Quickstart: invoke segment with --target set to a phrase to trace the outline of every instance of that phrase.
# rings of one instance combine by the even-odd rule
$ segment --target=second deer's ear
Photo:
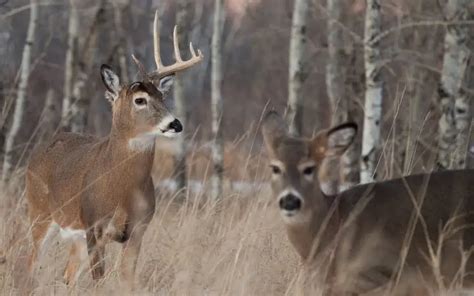
[[[265,145],[267,150],[269,154],[275,156],[275,152],[279,142],[285,137],[287,136],[287,131],[288,129],[286,124],[283,119],[277,112],[273,111],[269,111],[265,116],[262,123],[262,133],[264,140]]]
[[[102,80],[107,90],[107,91],[106,95],[109,100],[114,101],[115,101],[118,96],[121,87],[120,84],[120,80],[117,74],[107,65],[103,64],[101,67],[100,71]]]
[[[328,130],[324,130],[318,133],[312,140],[312,152],[316,161],[320,161],[324,158],[328,156],[338,156],[342,155],[353,142],[357,133],[357,125],[354,123],[345,123]]]

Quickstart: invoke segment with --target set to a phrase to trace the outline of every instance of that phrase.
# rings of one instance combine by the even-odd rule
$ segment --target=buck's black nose
[[[282,197],[279,201],[279,205],[281,209],[289,211],[299,210],[301,207],[301,199],[298,197],[292,194],[288,194],[288,195]]]
[[[181,132],[183,129],[181,122],[177,119],[173,120],[169,125],[169,129],[173,130],[177,133]]]

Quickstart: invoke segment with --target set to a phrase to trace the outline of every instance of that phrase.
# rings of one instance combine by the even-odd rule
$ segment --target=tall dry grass
[[[214,202],[207,200],[204,192],[188,192],[185,200],[177,201],[174,194],[158,194],[157,199],[157,209],[145,235],[136,273],[137,286],[134,294],[145,295],[277,295],[294,294],[297,288],[295,283],[300,267],[299,259],[289,243],[275,203],[266,184],[262,184],[244,195],[228,189],[220,201]],[[113,242],[107,246],[106,259],[107,270],[105,278],[97,282],[93,281],[88,270],[83,272],[77,284],[72,287],[67,286],[62,278],[68,255],[70,242],[63,241],[59,234],[54,237],[41,261],[33,284],[27,281],[27,262],[32,243],[29,234],[29,224],[22,182],[19,178],[16,184],[8,184],[9,190],[1,196],[0,213],[0,247],[6,260],[0,266],[0,295],[30,294],[41,295],[82,295],[127,294],[120,289],[118,262],[120,258],[121,245]]]

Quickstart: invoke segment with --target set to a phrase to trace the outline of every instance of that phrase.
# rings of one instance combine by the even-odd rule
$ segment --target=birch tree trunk
[[[469,97],[461,88],[467,65],[470,53],[468,46],[468,25],[456,24],[447,25],[447,30],[444,42],[444,47],[443,68],[438,93],[439,100],[441,111],[441,116],[438,123],[439,134],[437,164],[440,169],[447,169],[464,168],[467,148],[467,135],[470,124],[470,118]],[[449,0],[446,7],[446,14],[449,21],[462,21],[469,19],[469,11],[468,6],[471,0]]]
[[[186,154],[188,145],[186,129],[185,128],[177,138],[178,150],[175,154],[175,178],[178,190],[181,190],[187,186],[187,175]],[[174,91],[175,113],[185,127],[187,123],[188,115],[186,97],[186,78],[189,77],[186,73],[177,73],[174,83]],[[176,23],[178,32],[180,48],[184,49],[188,48],[189,40],[190,7],[191,3],[187,0],[179,0],[177,3]]]
[[[327,30],[328,42],[328,52],[329,56],[326,68],[326,83],[327,91],[331,107],[331,125],[334,126],[342,123],[348,120],[349,114],[349,98],[346,92],[345,65],[344,38],[340,23],[342,22],[342,13],[344,1],[340,0],[328,0],[327,4],[328,24]],[[355,147],[351,146],[347,152],[338,160],[334,169],[338,170],[332,175],[337,179],[330,183],[335,187],[330,189],[330,191],[336,193],[347,189],[353,186],[358,182],[352,177],[357,174],[358,168],[358,156],[355,152]]]
[[[31,58],[31,53],[33,45],[35,41],[35,35],[38,18],[38,9],[39,11],[37,0],[31,0],[30,17],[25,44],[23,51],[19,85],[18,90],[13,117],[13,121],[10,129],[8,132],[5,142],[4,160],[2,174],[2,183],[4,183],[9,176],[13,161],[12,157],[14,145],[14,141],[20,129],[22,122],[27,92],[28,82],[30,74]]]
[[[41,126],[39,130],[38,143],[42,143],[51,137],[54,133],[56,129],[56,115],[58,110],[56,108],[57,104],[56,103],[56,95],[54,89],[50,88],[47,92],[43,110],[41,116],[41,123],[40,121]]]
[[[468,94],[468,111],[465,115],[465,121],[469,123],[466,127],[465,134],[466,141],[465,160],[464,168],[470,169],[474,169],[474,120],[473,116],[474,106],[474,96],[472,93]],[[471,52],[471,56],[467,70],[465,81],[465,88],[470,90],[474,89],[474,59]],[[460,144],[459,147],[463,147]]]
[[[343,0],[328,0],[327,4],[328,22],[327,32],[328,44],[328,50],[329,58],[326,67],[326,81],[327,91],[331,106],[331,125],[339,124],[346,120],[347,120],[347,103],[345,99],[345,89],[344,85],[345,81],[344,64],[344,46],[343,33],[338,23],[341,22]]]
[[[371,183],[375,178],[375,171],[377,163],[376,153],[380,145],[380,130],[382,110],[383,88],[383,81],[381,75],[381,67],[382,63],[380,51],[380,43],[378,36],[381,31],[381,0],[367,0],[366,8],[364,40],[364,59],[365,69],[366,87],[364,111],[364,119],[362,143],[361,168],[360,183]]]
[[[219,198],[222,194],[223,188],[223,174],[224,168],[223,163],[224,145],[223,141],[222,120],[223,102],[221,89],[222,79],[222,38],[224,15],[222,0],[215,0],[213,26],[212,45],[212,51],[211,86],[212,131],[214,141],[212,148],[213,174],[211,178],[211,198],[215,200]]]
[[[103,22],[105,21],[103,15],[105,13],[105,9],[104,9],[106,1],[102,0],[99,5],[92,26],[85,36],[85,40],[81,44],[80,56],[77,61],[77,65],[75,75],[75,79],[72,90],[72,96],[71,113],[68,117],[69,121],[67,126],[70,126],[72,132],[83,132],[85,129],[87,121],[87,113],[90,102],[90,98],[86,95],[84,93],[93,64],[95,52],[97,48],[97,44],[98,32]]]
[[[212,26],[212,18],[207,17],[207,4],[203,1],[197,1],[194,5],[194,10],[193,25],[191,29],[192,40],[194,40],[199,43],[194,45],[200,49],[204,56],[211,56],[211,52]],[[208,75],[208,69],[210,68],[211,62],[211,58],[206,58],[201,62],[199,67],[193,67],[187,71],[189,79],[187,81],[187,89],[193,88],[193,94],[199,97],[203,96],[204,88]]]
[[[306,75],[304,67],[305,50],[307,39],[307,18],[309,10],[309,0],[295,0],[292,20],[292,24],[290,40],[289,67],[288,101],[287,112],[287,120],[289,127],[290,133],[297,136],[301,134],[302,130],[302,104],[301,91]]]
[[[61,127],[67,127],[69,124],[71,114],[72,92],[73,88],[73,84],[75,79],[74,75],[76,71],[77,58],[78,52],[78,28],[79,24],[77,8],[76,7],[72,0],[70,0],[69,3],[70,4],[68,28],[68,38],[66,55],[65,62],[65,71],[64,86],[63,91],[64,95],[62,103],[61,120]]]
[[[410,99],[407,102],[408,107],[406,121],[406,128],[407,132],[403,161],[403,168],[402,175],[408,175],[412,173],[417,154],[418,142],[421,135],[424,116],[421,111],[422,95],[422,88],[423,84],[419,81],[424,81],[428,78],[425,71],[419,67],[416,63],[410,63],[407,68],[407,91],[406,97]],[[427,41],[423,42],[422,39],[422,31],[418,28],[414,28],[409,43],[414,50],[429,50],[434,47],[435,36],[430,36]],[[421,1],[413,6],[413,12],[417,15],[421,12],[424,7]],[[409,20],[413,22],[417,20],[413,19]]]
[[[120,77],[122,81],[130,81],[129,76],[129,70],[127,57],[128,57],[129,48],[128,39],[125,33],[124,20],[124,11],[128,10],[130,6],[130,2],[126,1],[125,3],[113,2],[114,8],[114,22],[116,30],[116,33],[118,41],[118,57],[120,69]]]

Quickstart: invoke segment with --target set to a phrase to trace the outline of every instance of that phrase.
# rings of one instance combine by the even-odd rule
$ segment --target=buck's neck
[[[305,261],[311,256],[318,255],[321,250],[324,250],[327,245],[331,240],[331,233],[336,233],[338,225],[337,214],[333,214],[329,215],[329,208],[330,206],[327,201],[327,197],[323,195],[320,191],[315,194],[314,198],[318,199],[317,206],[311,209],[311,219],[306,223],[290,224],[286,224],[287,235],[288,235],[290,241],[299,254],[303,261]],[[315,248],[313,251],[313,244]]]
[[[130,146],[131,139],[124,134],[118,132],[113,128],[106,141],[106,147],[107,151],[110,156],[110,160],[115,163],[119,162],[126,166],[130,170],[143,173],[144,177],[149,177],[153,163],[155,147],[154,142],[154,138],[147,139],[147,146],[137,147]]]

